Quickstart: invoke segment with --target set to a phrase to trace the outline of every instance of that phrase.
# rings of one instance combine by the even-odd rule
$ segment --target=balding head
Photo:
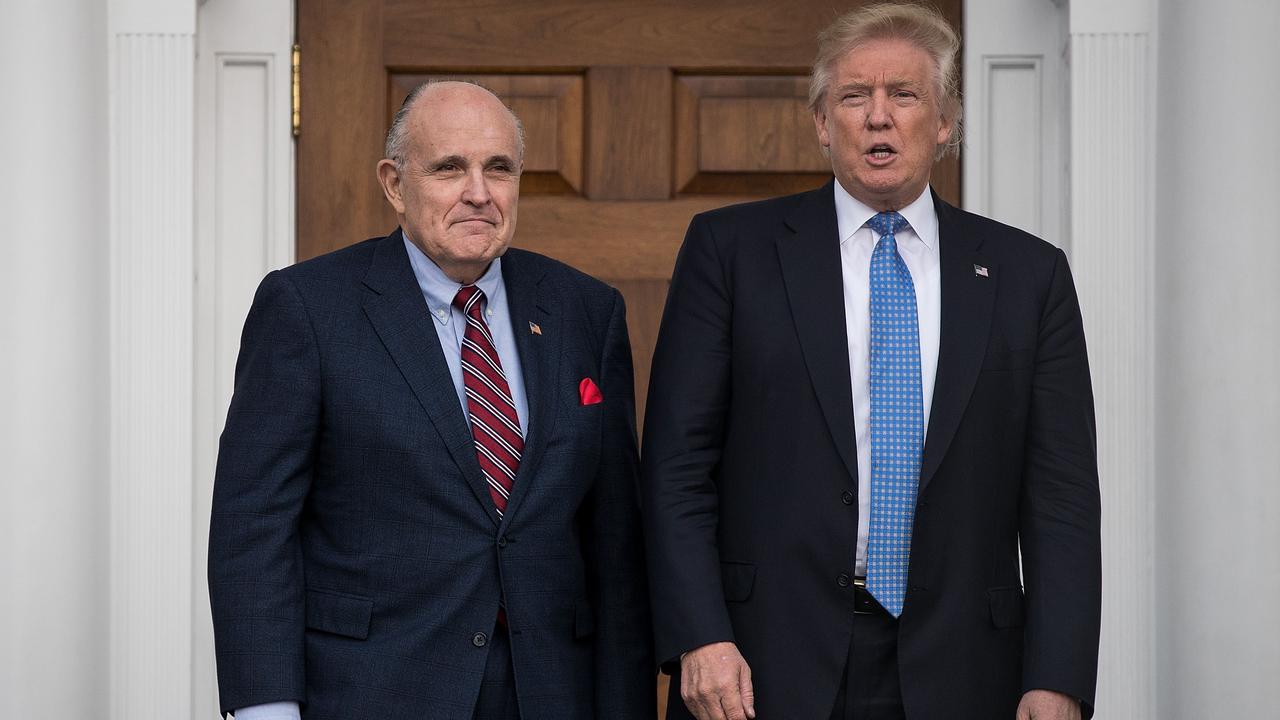
[[[463,108],[470,107],[500,110],[509,117],[516,140],[517,160],[522,163],[524,152],[524,135],[523,126],[518,117],[495,95],[487,89],[475,83],[464,81],[429,81],[415,87],[406,97],[396,114],[387,135],[384,148],[385,156],[402,168],[408,149],[408,128],[411,116],[426,115],[428,123],[432,113],[444,108]]]

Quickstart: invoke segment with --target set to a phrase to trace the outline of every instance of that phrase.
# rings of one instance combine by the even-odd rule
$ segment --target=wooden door
[[[820,151],[806,106],[808,75],[819,29],[861,0],[645,0],[298,0],[299,41],[302,47],[302,129],[298,145],[298,258],[303,259],[390,231],[397,223],[376,182],[374,170],[390,119],[410,88],[430,78],[467,78],[489,87],[521,117],[528,137],[515,245],[553,256],[618,287],[626,297],[636,370],[637,408],[643,414],[650,360],[674,258],[692,214],[726,204],[814,188],[830,178],[829,164]],[[934,170],[935,188],[952,203],[959,200],[959,161],[949,157]],[[935,3],[960,28],[960,0]]]

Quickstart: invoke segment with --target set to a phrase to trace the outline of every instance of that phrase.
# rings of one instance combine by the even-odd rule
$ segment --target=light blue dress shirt
[[[451,303],[462,285],[449,278],[430,258],[411,242],[406,232],[404,242],[411,266],[432,318],[464,417],[468,417],[460,354],[466,327],[466,316]],[[483,311],[515,404],[522,432],[528,433],[528,409],[524,383],[501,268],[501,258],[497,258],[475,283],[485,295]],[[300,706],[294,702],[277,702],[241,708],[234,713],[236,720],[300,720]]]
[[[437,332],[464,415],[468,416],[460,355],[466,327],[466,316],[451,303],[462,285],[448,278],[440,268],[411,241],[406,233],[404,241],[414,273],[435,323]],[[501,258],[497,258],[474,284],[483,291],[485,298],[483,311],[515,404],[522,431],[527,435],[528,427],[528,407],[520,361],[515,343],[514,324],[510,315],[501,267]]]

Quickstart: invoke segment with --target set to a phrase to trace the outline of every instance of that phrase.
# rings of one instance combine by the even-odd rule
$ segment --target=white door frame
[[[196,75],[196,170],[195,277],[196,303],[194,423],[194,518],[191,548],[193,601],[192,717],[204,717],[218,707],[206,564],[209,516],[218,438],[226,417],[242,326],[258,283],[268,271],[291,264],[295,258],[294,147],[291,118],[292,47],[294,42],[293,0],[208,0],[199,6]]]

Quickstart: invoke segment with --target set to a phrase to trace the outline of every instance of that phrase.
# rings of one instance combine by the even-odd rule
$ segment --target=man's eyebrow
[[[451,155],[444,157],[431,160],[427,163],[431,169],[442,167],[446,165],[453,165],[466,166],[466,159],[459,155]]]
[[[500,154],[498,155],[490,156],[486,162],[486,166],[490,166],[500,164],[506,164],[512,166],[516,165],[514,159],[504,154]]]
[[[839,92],[851,90],[865,90],[873,88],[880,84],[870,80],[855,80],[837,86],[836,91]],[[897,88],[905,87],[907,88],[922,87],[925,85],[917,80],[906,78],[891,78],[883,82],[884,87]]]

